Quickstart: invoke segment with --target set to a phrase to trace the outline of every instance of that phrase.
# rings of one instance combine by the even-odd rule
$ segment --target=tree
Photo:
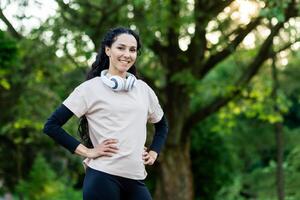
[[[11,119],[10,114],[3,109],[7,107],[13,106],[15,102],[12,100],[12,96],[9,92],[12,86],[10,79],[10,68],[18,63],[17,48],[16,42],[11,38],[4,32],[0,31],[0,67],[1,65],[0,72],[0,104],[1,114],[0,118],[1,124]],[[5,128],[1,126],[1,130],[0,134],[1,142],[0,142],[2,147],[0,151],[1,151],[1,160],[5,160],[10,158],[14,155],[9,152],[6,152],[5,149],[11,149],[15,148],[14,143],[6,137],[2,130]],[[1,167],[0,174],[5,174],[5,170],[6,172],[12,166],[7,166],[1,161]],[[12,185],[12,183],[8,181],[7,185]]]
[[[56,49],[40,41],[43,36],[39,30],[33,30],[29,36],[24,34],[16,29],[11,24],[7,24],[8,28],[6,32],[0,31],[0,108],[1,112],[0,119],[0,151],[1,153],[0,160],[2,160],[0,169],[1,181],[4,181],[3,191],[12,191],[17,182],[28,174],[37,152],[45,154],[49,153],[47,149],[54,144],[45,135],[41,134],[43,125],[52,110],[65,96],[65,88],[61,81],[67,76],[66,72],[72,68],[70,62],[66,59],[57,57],[55,53]],[[68,77],[64,83],[68,86],[70,82],[76,81],[76,76],[82,75],[82,70],[72,70],[72,79]],[[64,165],[61,163],[65,162],[61,158],[60,162],[56,162],[56,166],[61,166],[61,169],[66,168],[69,163],[76,162],[71,160]],[[62,149],[53,149],[53,153],[58,157],[63,155]],[[5,23],[9,23],[5,16],[0,8],[0,17]],[[17,37],[12,31],[18,33]],[[52,162],[56,159],[53,155]],[[0,6],[3,5],[1,0]],[[10,160],[9,163],[4,161]],[[80,162],[78,158],[77,162]]]
[[[288,48],[299,39],[288,33],[289,20],[299,16],[299,5],[298,0],[290,0],[283,3],[274,0],[270,1],[252,1],[258,11],[245,23],[240,22],[232,17],[239,7],[237,1],[231,0],[208,1],[204,0],[186,1],[180,0],[158,1],[153,2],[137,0],[110,1],[92,0],[88,1],[82,0],[76,0],[68,2],[57,0],[59,7],[57,15],[50,25],[53,32],[52,40],[62,49],[67,58],[75,64],[80,54],[85,53],[86,58],[90,55],[91,49],[84,50],[86,36],[91,40],[95,48],[98,49],[101,37],[108,28],[118,25],[130,26],[137,29],[140,33],[145,45],[145,54],[139,66],[141,74],[156,90],[159,95],[168,119],[170,132],[165,149],[159,160],[159,175],[155,193],[156,199],[188,200],[194,198],[194,189],[190,155],[191,132],[196,125],[240,95],[242,90],[249,84],[251,80],[259,71],[265,62],[276,54]],[[261,28],[270,33],[261,41],[256,42],[257,51],[244,66],[234,65],[236,71],[216,94],[210,94],[203,89],[202,85],[230,56],[236,55],[245,48],[242,43],[247,36],[260,32]],[[209,34],[217,34],[217,40],[213,41],[209,39]],[[77,51],[72,53],[67,44],[71,44],[76,47]],[[272,48],[274,38],[280,40],[279,44]],[[186,47],[181,47],[182,41],[185,41]],[[12,29],[8,29],[13,35],[17,36]],[[61,42],[60,38],[70,39]],[[271,54],[271,48],[276,49]],[[270,22],[273,26],[269,26]]]

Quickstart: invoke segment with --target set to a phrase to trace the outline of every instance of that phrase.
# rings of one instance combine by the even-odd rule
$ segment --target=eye
[[[121,46],[117,47],[119,50],[124,50],[125,48]]]
[[[131,52],[136,52],[136,51],[135,47],[134,49],[130,49]]]

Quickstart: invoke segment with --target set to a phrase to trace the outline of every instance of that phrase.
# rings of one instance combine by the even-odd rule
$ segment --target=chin
[[[121,73],[124,73],[128,71],[130,69],[126,68],[120,68],[117,70]]]
[[[131,67],[132,66],[128,67],[119,67],[119,69],[118,70],[123,73],[128,71]]]

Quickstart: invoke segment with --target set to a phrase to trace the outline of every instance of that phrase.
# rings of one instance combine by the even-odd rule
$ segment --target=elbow
[[[169,132],[169,125],[167,120],[165,120],[165,130],[166,134],[165,134],[166,136],[166,138]]]
[[[48,120],[44,125],[43,129],[43,133],[46,134],[50,133],[49,132],[49,125]]]
[[[44,125],[43,129],[43,133],[48,135],[52,134],[50,133],[53,132],[54,127],[53,123],[50,123],[52,122],[48,119]]]

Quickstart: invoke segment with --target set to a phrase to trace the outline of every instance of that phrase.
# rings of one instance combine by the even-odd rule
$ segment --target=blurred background
[[[248,199],[271,200],[300,200],[300,53],[300,4],[298,0],[144,0],[0,0],[0,199],[43,200],[81,200],[81,190],[84,172],[81,162],[83,158],[71,154],[42,133],[43,125],[50,114],[54,111],[76,86],[85,80],[85,75],[95,58],[103,34],[111,28],[118,26],[130,27],[139,33],[143,44],[143,48],[137,62],[139,77],[147,82],[158,95],[169,122],[169,133],[167,142],[156,164],[147,168],[149,173],[146,182],[155,200],[244,200]],[[74,117],[63,127],[77,137],[78,120]],[[150,124],[147,145],[151,142],[153,128]]]

